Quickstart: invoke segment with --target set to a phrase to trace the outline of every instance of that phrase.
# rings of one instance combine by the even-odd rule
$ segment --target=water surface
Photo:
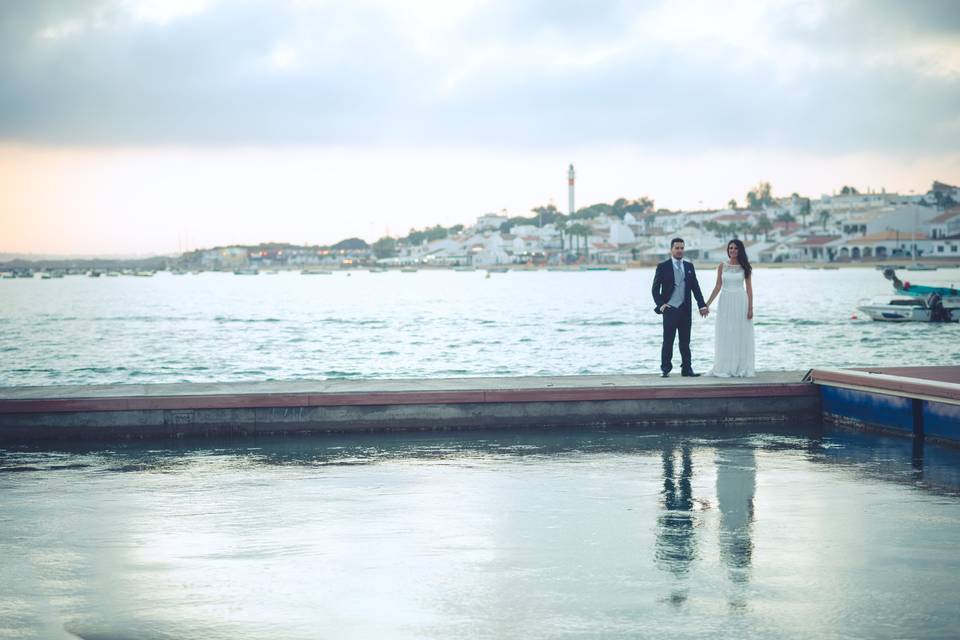
[[[296,272],[245,277],[224,273],[176,276],[97,278],[77,276],[56,280],[0,280],[0,386],[319,379],[658,373],[662,327],[651,300],[652,269],[621,272],[511,272],[486,278],[486,272],[422,271],[410,274],[357,272],[305,277]],[[758,268],[754,277],[758,371],[806,370],[812,367],[960,364],[960,325],[879,323],[855,318],[857,303],[892,293],[891,285],[874,269],[811,270]],[[707,372],[713,361],[714,318],[693,320],[692,343],[695,368]],[[960,284],[960,269],[912,274],[926,283]],[[705,297],[712,288],[715,274],[703,268],[700,276]]]
[[[28,447],[0,450],[0,638],[581,638],[938,638],[954,636],[960,625],[956,596],[960,582],[960,452],[929,446],[913,449],[911,441],[813,429],[801,433],[682,430],[673,433],[603,429],[240,439],[126,444],[53,451]]]

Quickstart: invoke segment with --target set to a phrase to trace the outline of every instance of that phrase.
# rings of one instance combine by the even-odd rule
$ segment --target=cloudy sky
[[[238,242],[279,241],[329,243],[354,235],[370,240],[432,224],[468,223],[483,212],[506,210],[514,216],[551,201],[566,208],[566,165],[577,166],[577,206],[644,195],[669,208],[720,207],[761,180],[770,180],[776,194],[821,195],[851,183],[861,189],[925,192],[933,179],[960,183],[960,6],[953,0],[630,1],[516,0],[6,0],[0,3],[0,251],[74,254],[159,253]]]

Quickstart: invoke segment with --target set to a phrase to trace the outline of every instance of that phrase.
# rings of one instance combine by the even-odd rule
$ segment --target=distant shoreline
[[[274,266],[248,269],[254,272],[240,275],[267,275],[273,273],[292,273],[309,275],[376,271],[384,272],[448,271],[499,272],[528,272],[547,271],[576,273],[602,271],[653,270],[659,261],[607,265],[601,264],[559,266],[555,265],[491,265],[471,267],[439,265],[418,265],[382,267],[364,266],[345,267],[329,265],[304,267]],[[835,262],[802,261],[773,263],[767,262],[756,262],[751,265],[759,269],[805,269],[814,270],[869,269],[890,266],[907,272],[912,262],[905,261]],[[67,272],[63,275],[85,275],[89,272],[99,272],[103,275],[133,275],[130,268],[104,267],[97,265],[78,265],[68,268],[37,263],[26,265],[20,260],[17,264],[0,264],[0,276],[25,272],[36,275],[49,272]],[[916,263],[943,269],[960,268],[960,259],[939,260],[929,259]],[[702,271],[713,269],[720,261],[690,260]],[[157,273],[186,274],[187,272],[167,269],[162,266],[153,266],[146,269],[150,274]],[[194,270],[192,273],[215,273],[236,274],[233,269]]]

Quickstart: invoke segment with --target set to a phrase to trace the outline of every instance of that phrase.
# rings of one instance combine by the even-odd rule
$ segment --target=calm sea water
[[[424,271],[303,276],[298,273],[251,276],[211,273],[201,275],[109,278],[68,277],[61,280],[0,280],[0,386],[33,385],[274,380],[293,379],[595,374],[658,372],[661,325],[650,298],[652,269],[621,272],[511,272],[486,278],[486,272]],[[879,271],[865,268],[836,270],[758,269],[755,274],[757,370],[802,370],[813,367],[960,363],[959,325],[891,324],[853,318],[857,303],[892,293]],[[705,372],[712,365],[714,320],[695,318],[692,344],[695,368]],[[918,282],[960,285],[960,269],[900,274]],[[705,296],[713,288],[714,271],[699,270]]]
[[[0,452],[0,638],[168,639],[339,638],[955,638],[960,625],[957,591],[960,586],[960,452],[933,447],[915,450],[910,441],[839,432],[741,433],[686,430],[675,434],[619,430],[353,436],[115,445],[55,451],[24,448]]]

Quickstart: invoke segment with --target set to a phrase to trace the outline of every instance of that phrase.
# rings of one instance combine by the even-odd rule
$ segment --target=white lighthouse
[[[575,173],[573,164],[569,164],[568,177],[568,186],[569,208],[569,215],[573,215],[575,211],[574,199],[575,183]]]

